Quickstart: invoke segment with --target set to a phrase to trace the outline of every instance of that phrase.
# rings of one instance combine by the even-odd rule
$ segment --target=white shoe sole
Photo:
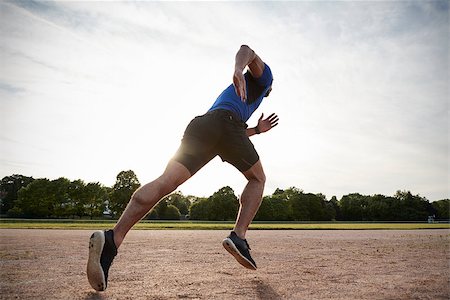
[[[90,284],[95,290],[100,291],[104,291],[106,288],[106,283],[104,274],[101,265],[100,260],[103,249],[105,243],[105,239],[104,232],[100,231],[95,231],[92,235],[89,242],[89,256],[87,266],[87,274],[88,280]]]
[[[241,254],[233,242],[230,238],[225,238],[222,243],[225,249],[232,255],[233,255],[236,260],[243,266],[247,268],[252,270],[256,270],[257,269],[255,265]]]

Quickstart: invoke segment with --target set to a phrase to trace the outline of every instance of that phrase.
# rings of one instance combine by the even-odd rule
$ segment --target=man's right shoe
[[[114,234],[112,230],[106,231],[96,231],[91,235],[89,243],[89,256],[87,266],[87,274],[90,285],[97,291],[103,291],[107,288],[108,274],[109,270],[114,258],[117,254],[117,248],[114,242]]]
[[[234,256],[235,259],[243,266],[249,269],[256,270],[257,268],[256,264],[252,258],[249,251],[250,249],[246,239],[242,239],[238,237],[236,233],[233,230],[228,237],[224,239],[222,244],[227,251]]]

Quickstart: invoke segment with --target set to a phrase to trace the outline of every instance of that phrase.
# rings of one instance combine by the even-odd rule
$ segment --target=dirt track
[[[98,293],[92,290],[87,281],[85,271],[88,249],[88,241],[91,231],[76,230],[0,230],[0,299],[7,299],[450,299],[449,273],[450,251],[449,246],[450,230],[384,231],[250,231],[247,237],[252,248],[252,254],[259,268],[256,272],[241,268],[222,247],[221,242],[228,232],[220,231],[131,231],[121,248],[110,272],[109,286],[106,292]]]

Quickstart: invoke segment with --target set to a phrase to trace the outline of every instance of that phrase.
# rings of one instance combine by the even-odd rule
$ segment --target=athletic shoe
[[[109,270],[114,258],[117,254],[117,248],[114,242],[114,234],[112,230],[106,231],[96,231],[91,235],[89,245],[89,255],[87,267],[87,274],[90,285],[97,291],[103,291],[107,288],[108,274]]]
[[[225,239],[224,239],[222,244],[227,251],[234,256],[237,261],[243,266],[249,269],[256,270],[257,268],[256,264],[252,258],[250,254],[249,250],[251,250],[248,243],[246,239],[242,239],[238,237],[236,233],[233,230],[230,235]]]

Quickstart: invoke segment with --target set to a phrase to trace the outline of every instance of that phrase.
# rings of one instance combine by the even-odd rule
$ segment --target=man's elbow
[[[256,55],[255,51],[248,46],[249,45],[243,44],[240,47],[240,51],[246,52],[250,57],[250,62],[251,62],[255,59]]]
[[[240,46],[240,50],[246,51],[254,53],[254,50],[247,45],[245,44],[244,44]]]

